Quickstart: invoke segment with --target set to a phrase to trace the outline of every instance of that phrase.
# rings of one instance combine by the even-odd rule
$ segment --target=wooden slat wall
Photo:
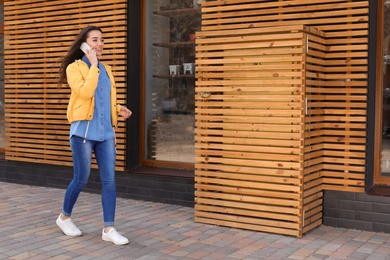
[[[232,0],[203,2],[202,11],[202,31],[197,34],[197,97],[196,180],[196,221],[299,236],[321,223],[322,193],[324,189],[364,192],[367,83],[368,0]],[[246,64],[251,62],[263,66],[270,61],[265,58],[271,53],[246,52],[248,48],[266,48],[259,43],[269,40],[273,48],[277,42],[275,37],[283,35],[277,29],[295,25],[307,25],[318,30],[318,35],[309,32],[308,43],[310,47],[301,68],[284,67],[281,63],[275,65],[275,70],[281,70],[271,76],[267,70],[254,70]],[[291,105],[297,100],[292,97],[286,102],[282,93],[275,94],[285,83],[278,82],[280,75],[292,77],[289,81],[292,87],[301,80],[306,87],[305,91],[297,89],[291,93],[307,99],[307,107]],[[302,112],[301,119],[306,117],[300,133],[298,120],[294,122],[296,114],[290,116],[291,123],[288,127],[281,124],[287,111],[285,105],[294,113]],[[260,33],[270,32],[266,38],[261,37],[251,44],[244,42],[254,29],[264,30]],[[273,61],[290,60],[282,55],[299,55],[297,46],[288,52],[278,52],[279,56],[273,57]],[[290,206],[292,211],[282,211],[291,218],[281,218],[279,208],[288,198],[292,200]],[[231,61],[232,45],[229,37],[237,37],[235,48],[242,48]],[[289,139],[282,141],[282,131],[291,131]],[[290,45],[296,40],[292,30],[289,36]],[[249,59],[250,54],[260,56]],[[268,101],[268,107],[261,106]],[[275,171],[279,167],[284,170]]]
[[[197,43],[197,72],[198,78],[196,90],[196,188],[196,221],[299,236],[301,228],[303,185],[302,177],[303,165],[302,159],[304,138],[304,84],[303,69],[306,40],[302,25],[266,28],[215,32],[204,31],[198,34],[200,38]]]
[[[336,9],[348,22],[335,25],[319,25],[318,29],[325,31],[325,43],[327,47],[323,77],[324,85],[322,89],[316,91],[320,96],[312,107],[320,111],[324,119],[321,123],[323,160],[321,173],[324,190],[336,190],[358,192],[364,192],[364,186],[366,167],[366,146],[368,75],[368,1],[346,1],[345,5],[340,4],[340,8]]]
[[[105,40],[105,49],[101,60],[112,66],[117,85],[118,102],[122,104],[126,103],[126,41],[127,0],[109,0],[87,1],[64,0],[46,1],[38,0],[26,1],[18,0],[5,2],[5,79],[6,151],[5,155],[7,160],[63,165],[72,165],[72,161],[69,143],[69,125],[66,118],[66,110],[70,89],[65,85],[61,88],[57,88],[56,84],[59,61],[66,53],[75,37],[83,27],[93,24],[102,28]],[[120,121],[117,132],[117,170],[121,171],[125,170],[126,138],[125,121]],[[96,169],[96,163],[92,166]]]

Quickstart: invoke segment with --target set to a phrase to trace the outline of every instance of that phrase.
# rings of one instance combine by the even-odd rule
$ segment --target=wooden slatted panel
[[[322,30],[325,30],[325,43],[327,47],[323,77],[324,85],[318,94],[316,107],[322,109],[323,120],[321,127],[323,142],[323,152],[324,152],[321,175],[324,189],[329,190],[337,190],[357,192],[364,192],[366,165],[367,92],[368,80],[368,23],[348,23],[331,29],[327,26],[322,26]],[[353,18],[353,13],[356,9],[367,10],[363,7],[354,9],[349,7],[344,10],[347,18]],[[362,4],[368,5],[368,1],[358,1]]]
[[[5,1],[5,78],[6,156],[7,160],[63,165],[72,165],[72,161],[69,143],[69,125],[66,118],[66,109],[70,91],[69,87],[57,88],[56,84],[59,61],[66,53],[75,37],[83,27],[93,24],[102,28],[105,39],[105,54],[101,57],[102,61],[112,66],[117,85],[118,102],[122,104],[126,103],[126,40],[127,1],[123,0],[78,1],[70,0],[40,1],[42,0],[20,1]],[[125,170],[126,150],[126,135],[125,122],[121,120],[117,129],[117,170],[121,171]],[[93,168],[97,167],[95,162]]]
[[[268,26],[301,25],[303,24],[312,26],[314,25],[324,31],[332,31],[337,28],[341,30],[349,30],[342,25],[350,24],[354,28],[361,28],[366,29],[368,20],[368,0],[268,0],[230,0],[220,1],[216,0],[203,3],[202,8],[202,31],[208,31],[234,29],[243,29]]]
[[[245,171],[252,170],[251,175],[260,174],[255,167],[265,167],[269,173],[271,165],[263,164],[270,157],[258,158],[245,145],[257,146],[259,142],[252,142],[252,135],[246,135],[230,124],[230,136],[224,136],[226,117],[224,104],[228,101],[234,107],[248,89],[244,87],[235,93],[228,95],[221,90],[227,87],[240,88],[240,85],[231,86],[214,74],[212,79],[219,88],[212,89],[221,91],[217,99],[205,101],[200,97],[208,95],[204,75],[214,70],[216,66],[224,66],[212,60],[214,50],[210,49],[210,64],[203,64],[203,52],[199,48],[204,45],[213,45],[213,38],[221,35],[236,36],[244,35],[251,30],[258,28],[270,32],[276,28],[297,25],[308,25],[322,31],[324,39],[314,39],[309,37],[312,46],[309,52],[307,65],[304,69],[307,90],[309,117],[304,128],[305,152],[301,154],[304,165],[301,172],[290,175],[299,179],[299,174],[304,174],[303,182],[295,183],[293,178],[286,179],[286,183],[299,186],[302,190],[302,197],[297,199],[303,211],[297,215],[302,225],[295,235],[299,236],[321,223],[322,191],[326,189],[360,192],[364,191],[365,154],[366,136],[367,66],[368,16],[368,0],[281,0],[277,1],[263,0],[219,0],[202,3],[202,30],[199,34],[197,58],[198,87],[197,112],[199,116],[198,127],[204,127],[204,122],[199,118],[210,111],[203,109],[207,102],[214,102],[222,110],[212,116],[213,126],[209,122],[210,132],[197,132],[196,147],[197,160],[196,169],[196,215],[203,209],[202,216],[196,217],[197,221],[286,234],[287,228],[280,228],[280,222],[268,222],[271,226],[255,224],[242,221],[236,210],[232,210],[243,206],[248,199],[256,200],[257,196],[254,192],[250,198],[245,194],[241,194],[243,187],[232,180],[229,192],[235,191],[236,197],[223,195],[227,190],[209,190],[209,186],[203,187],[203,171],[218,172],[214,186],[227,186],[219,183],[219,179],[228,177],[233,172],[239,176]],[[234,113],[239,113],[244,119],[234,122],[242,124],[248,123],[257,131],[264,130],[249,120],[262,115],[252,110],[242,112],[238,106]],[[273,134],[267,142],[271,150],[278,155],[272,158],[277,162],[284,159],[282,149],[272,149],[275,143],[281,144],[278,130],[272,129]],[[249,200],[244,211],[238,213],[259,216],[261,221],[270,216],[278,217],[278,214],[258,215],[257,208],[253,208],[253,201]],[[213,216],[214,205],[219,205],[219,211],[231,214],[231,218]],[[256,186],[261,188],[280,195],[280,189],[266,185]],[[246,66],[241,65],[236,64],[236,75],[246,75]],[[221,42],[219,52],[230,52],[229,45]],[[252,95],[252,104],[259,104],[258,96]],[[271,101],[269,107],[280,106],[279,102]],[[199,208],[201,204],[210,204],[209,209]],[[313,67],[315,58],[322,66]],[[242,160],[232,160],[232,155],[237,157],[243,156]],[[275,89],[280,86],[275,82],[269,84]],[[231,149],[228,160],[224,149]],[[205,153],[206,149],[213,150],[213,154]],[[238,137],[247,141],[236,142]],[[271,114],[269,121],[276,115]],[[248,177],[246,182],[253,182]],[[263,153],[267,150],[256,150]],[[255,79],[251,84],[257,84]],[[261,135],[256,138],[266,138]],[[262,120],[262,124],[269,122]],[[252,155],[248,161],[248,154]],[[250,186],[252,193],[254,188]]]
[[[323,120],[317,123],[316,128],[321,134],[322,141],[320,149],[323,154],[321,164],[322,168],[321,172],[324,189],[360,192],[364,192],[365,155],[366,143],[367,85],[368,29],[368,0],[281,0],[277,1],[261,0],[228,0],[226,1],[211,1],[203,4],[202,13],[202,31],[216,31],[225,30],[229,32],[233,30],[244,30],[248,28],[302,24],[317,28],[325,33],[327,49],[324,68],[324,78],[325,84],[319,91],[316,104],[311,104],[322,110]]]
[[[197,41],[197,72],[198,78],[196,90],[196,182],[196,208],[195,221],[239,227],[291,235],[300,237],[302,210],[301,200],[303,189],[301,172],[303,171],[303,133],[304,126],[303,107],[304,85],[303,68],[305,39],[302,26],[293,26],[268,29],[252,29],[228,33],[222,32],[202,32],[197,35],[201,38]]]

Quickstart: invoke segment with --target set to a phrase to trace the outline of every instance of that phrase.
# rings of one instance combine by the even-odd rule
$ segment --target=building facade
[[[96,24],[102,28],[105,36],[105,53],[101,59],[113,66],[117,83],[118,99],[133,111],[132,119],[120,122],[116,131],[118,148],[117,161],[118,192],[121,196],[195,207],[195,221],[289,235],[299,237],[321,224],[375,231],[390,232],[388,188],[390,168],[388,155],[388,89],[387,82],[389,1],[363,0],[247,0],[243,1],[151,0],[69,1],[4,1],[4,145],[4,160],[0,162],[0,180],[65,188],[72,175],[66,111],[69,88],[56,86],[58,63],[79,30],[85,25]],[[99,191],[97,168],[95,164],[87,191]]]

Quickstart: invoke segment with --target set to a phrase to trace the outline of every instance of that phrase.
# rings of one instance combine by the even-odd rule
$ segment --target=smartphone
[[[80,47],[81,50],[85,53],[90,50],[93,49],[85,42],[83,42]]]

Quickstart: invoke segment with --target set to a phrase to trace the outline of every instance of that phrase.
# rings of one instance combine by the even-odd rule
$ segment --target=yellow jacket
[[[67,118],[70,123],[82,120],[92,120],[94,113],[94,94],[98,84],[98,79],[100,71],[98,67],[92,66],[89,68],[87,64],[81,60],[76,60],[67,67],[66,72],[68,85],[72,88],[67,110]],[[105,67],[111,83],[111,116],[112,126],[117,127],[117,120],[121,106],[116,103],[116,87],[114,78],[110,66],[103,64]]]

